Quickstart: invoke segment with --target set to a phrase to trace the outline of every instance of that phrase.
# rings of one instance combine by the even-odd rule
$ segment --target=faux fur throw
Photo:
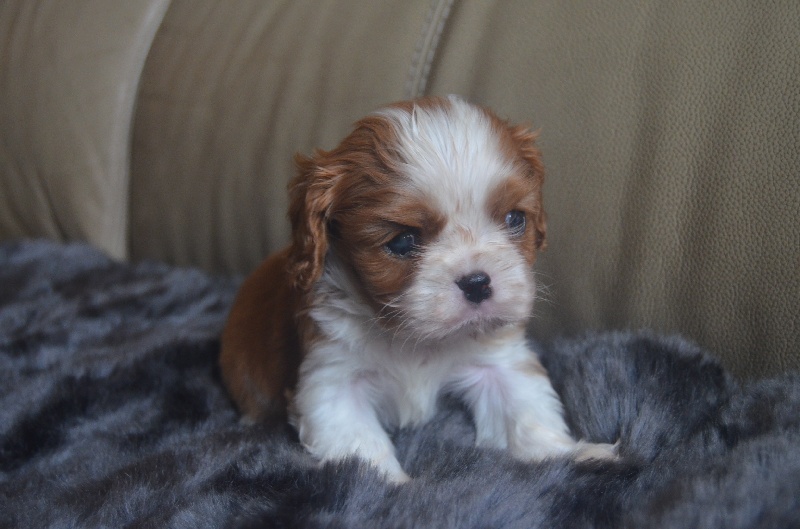
[[[502,451],[474,448],[474,428],[460,403],[443,398],[440,412],[428,426],[392,433],[401,463],[414,479],[403,486],[386,485],[374,471],[354,461],[320,467],[300,446],[293,431],[285,425],[243,425],[221,385],[217,365],[219,335],[238,282],[148,262],[135,265],[114,262],[87,246],[26,242],[0,244],[0,528],[91,527],[421,527],[444,528],[497,527],[529,528],[626,527],[724,528],[800,526],[800,377],[793,375],[746,383],[735,381],[712,357],[680,338],[641,333],[597,334],[540,347],[542,359],[563,399],[575,435],[592,441],[620,442],[622,461],[576,463],[562,458],[534,464],[515,461]]]

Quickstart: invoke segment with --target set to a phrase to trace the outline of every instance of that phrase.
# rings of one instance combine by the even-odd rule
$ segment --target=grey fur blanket
[[[541,355],[564,402],[571,427],[578,436],[597,441],[621,441],[622,461],[613,463],[576,463],[563,459],[528,465],[512,460],[505,452],[474,448],[474,427],[458,402],[443,400],[435,420],[423,428],[393,432],[400,460],[415,479],[400,487],[386,485],[375,472],[355,461],[319,467],[300,446],[287,425],[242,425],[221,384],[216,364],[219,336],[237,281],[151,263],[133,265],[113,262],[88,246],[32,242],[0,244],[0,527],[187,527],[453,527],[573,527],[800,527],[800,377],[794,375],[745,383],[734,380],[712,357],[680,338],[641,333],[594,334],[541,347]]]

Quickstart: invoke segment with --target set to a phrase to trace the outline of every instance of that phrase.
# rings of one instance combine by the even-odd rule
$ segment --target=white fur
[[[329,254],[324,275],[316,285],[310,314],[321,335],[303,361],[291,416],[303,444],[324,462],[356,455],[372,463],[394,481],[407,480],[385,428],[426,423],[434,414],[438,397],[445,391],[463,398],[474,415],[477,445],[509,449],[517,458],[537,459],[570,452],[591,457],[613,457],[614,447],[581,443],[573,440],[564,421],[560,402],[525,338],[524,325],[532,307],[535,291],[534,276],[506,230],[490,217],[485,207],[490,193],[514,168],[501,156],[499,143],[482,112],[458,99],[452,99],[449,111],[416,109],[412,115],[397,109],[382,112],[395,124],[399,140],[398,148],[407,162],[403,169],[408,181],[448,220],[437,239],[426,243],[412,284],[391,306],[403,316],[400,328],[385,329],[369,306],[353,294],[358,291],[334,254]],[[491,277],[492,297],[478,304],[468,302],[454,281],[479,269]]]

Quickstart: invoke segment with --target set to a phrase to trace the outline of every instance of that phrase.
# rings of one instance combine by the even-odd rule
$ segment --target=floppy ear
[[[533,220],[533,226],[536,231],[536,248],[542,250],[546,248],[546,215],[543,205],[543,196],[542,191],[544,180],[544,167],[541,158],[541,154],[536,144],[536,140],[538,137],[538,132],[531,131],[528,127],[522,126],[513,126],[511,132],[518,145],[519,153],[524,162],[529,172],[529,177],[533,180],[535,187],[536,200],[539,208]]]
[[[292,230],[292,243],[289,259],[289,272],[294,287],[302,291],[308,291],[315,282],[321,277],[328,247],[328,230],[327,226],[334,196],[334,185],[337,179],[336,172],[326,167],[321,163],[327,153],[317,150],[310,158],[297,153],[295,160],[298,172],[289,185],[289,214]]]

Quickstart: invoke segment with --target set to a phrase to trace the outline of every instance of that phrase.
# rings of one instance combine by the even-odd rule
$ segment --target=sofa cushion
[[[168,0],[133,0],[122,2],[91,0],[79,3],[11,0],[0,3],[0,159],[0,237],[43,236],[64,240],[89,240],[119,258],[127,254],[128,189],[130,132],[139,76],[153,37],[168,4]]]

